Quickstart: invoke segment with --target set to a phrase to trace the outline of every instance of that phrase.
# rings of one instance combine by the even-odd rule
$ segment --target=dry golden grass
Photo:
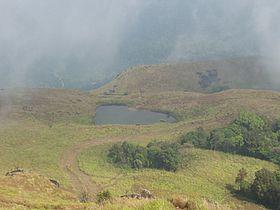
[[[94,115],[95,109],[95,102],[93,97],[86,93],[76,90],[50,89],[27,89],[23,90],[15,89],[10,89],[6,90],[0,90],[0,115],[1,119],[14,119],[18,120],[27,117],[40,119],[47,122],[62,121],[66,121],[77,120],[86,117]]]
[[[143,93],[169,91],[186,91],[205,92],[210,91],[200,87],[198,72],[205,72],[208,70],[217,70],[221,85],[226,85],[232,88],[270,89],[279,88],[279,85],[272,83],[271,75],[268,74],[267,67],[261,58],[257,57],[249,57],[245,58],[240,58],[211,61],[205,61],[186,63],[164,64],[134,67],[123,72],[111,82],[100,89],[99,94],[109,89],[113,89],[118,94],[128,93],[129,94],[143,92]]]
[[[18,174],[14,176],[0,176],[0,208],[7,209],[83,209],[87,206],[94,206],[94,204],[86,205],[79,203],[77,197],[72,193],[64,189],[57,187],[50,182],[48,178],[38,174],[29,172],[27,173]]]
[[[271,119],[280,118],[280,92],[253,90],[248,89],[242,90],[234,89],[212,94],[177,91],[152,93],[143,94],[141,97],[137,94],[132,94],[125,96],[108,96],[110,97],[99,96],[97,99],[99,103],[125,103],[135,107],[159,111],[168,112],[180,120],[192,122],[194,124],[198,121],[202,121],[206,124],[213,122],[217,124],[225,124],[234,118],[242,110],[248,110]]]

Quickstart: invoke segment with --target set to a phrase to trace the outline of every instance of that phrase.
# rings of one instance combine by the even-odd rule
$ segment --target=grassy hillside
[[[100,144],[100,146],[88,147],[79,157],[80,167],[93,177],[93,183],[101,184],[106,189],[112,190],[116,196],[130,189],[134,182],[139,186],[146,187],[156,192],[163,201],[155,201],[151,204],[147,201],[142,202],[132,201],[117,200],[109,204],[108,209],[119,209],[125,206],[142,209],[141,206],[158,205],[168,206],[165,200],[172,195],[178,195],[195,197],[201,193],[201,198],[211,199],[211,202],[215,201],[220,202],[224,195],[230,196],[229,192],[224,188],[226,183],[232,183],[232,179],[235,175],[235,170],[243,164],[252,171],[262,166],[273,168],[272,164],[263,161],[237,156],[198,150],[190,151],[193,158],[190,163],[187,159],[185,168],[176,174],[154,170],[146,170],[142,172],[124,171],[112,167],[104,161],[104,149],[109,147],[106,142],[112,141],[133,140],[137,139],[139,143],[144,144],[153,139],[170,139],[180,134],[180,130],[191,129],[192,123],[165,124],[161,124],[149,126],[96,126],[73,124],[55,124],[51,128],[40,121],[27,121],[23,122],[12,122],[1,129],[1,168],[0,172],[3,174],[17,166],[42,174],[46,177],[56,179],[61,183],[63,188],[69,189],[73,193],[65,197],[63,192],[56,194],[52,191],[48,191],[44,181],[40,179],[34,183],[31,181],[37,178],[27,178],[33,183],[31,189],[26,185],[19,186],[15,184],[11,188],[6,185],[6,178],[0,178],[0,185],[3,190],[0,192],[0,196],[6,199],[4,203],[9,202],[11,206],[24,203],[25,206],[48,208],[52,206],[78,206],[77,209],[83,209],[78,200],[79,195],[73,187],[70,178],[60,165],[63,154],[73,147],[74,148],[87,142],[90,140],[93,144]],[[206,164],[214,169],[210,184],[205,177],[198,176],[199,170],[207,171]],[[214,178],[214,173],[225,174],[225,178],[220,182]],[[196,171],[188,172],[189,163],[192,169],[198,167]],[[48,198],[52,201],[42,199],[46,196],[45,191],[50,194]],[[223,166],[231,167],[224,171]],[[197,176],[193,181],[190,176]],[[222,161],[226,165],[219,166]],[[209,158],[209,163],[203,163]],[[201,184],[205,184],[205,187],[201,188]],[[112,172],[108,174],[109,167]],[[118,185],[113,185],[116,180]],[[186,188],[181,184],[185,183]],[[223,183],[222,187],[219,186]],[[10,193],[11,190],[14,194]]]
[[[26,89],[22,90],[18,89],[2,89],[0,92],[0,113],[1,119],[5,118],[18,120],[26,117],[39,119],[50,122],[59,121],[79,120],[85,117],[92,116],[94,115],[95,107],[95,103],[93,98],[87,93],[76,90],[50,89]]]
[[[249,177],[253,178],[254,172],[264,167],[275,170],[276,166],[268,162],[246,157],[218,152],[196,149],[185,148],[182,152],[184,155],[184,161],[181,169],[175,173],[152,169],[136,170],[115,167],[107,161],[106,152],[110,145],[103,145],[96,147],[90,148],[86,150],[80,155],[79,160],[80,168],[86,173],[91,175],[93,180],[111,191],[116,195],[122,195],[128,192],[135,192],[142,188],[150,189],[157,197],[162,198],[187,197],[194,200],[202,204],[206,197],[210,202],[223,204],[235,208],[241,208],[236,200],[231,195],[229,187],[234,184],[235,178],[240,168],[244,167],[248,169],[249,173]]]
[[[44,176],[35,173],[28,172],[20,174],[11,177],[0,176],[0,209],[6,210],[7,209],[65,209],[69,210],[80,209],[87,209],[96,210],[101,208],[100,206],[92,202],[88,203],[81,203],[77,201],[76,195],[69,191],[64,189],[58,188],[50,182],[48,178]],[[151,201],[148,200],[144,201],[132,201],[119,199],[115,199],[112,203],[108,203],[103,206],[102,209],[110,210],[113,209],[120,209],[124,208],[129,209],[154,209],[158,208],[165,209],[173,209],[171,204],[168,201],[159,199]]]
[[[174,140],[184,132],[195,129],[200,126],[209,129],[223,125],[231,121],[240,110],[244,109],[256,112],[270,119],[274,119],[280,117],[280,93],[271,91],[251,90],[229,90],[213,94],[193,92],[187,92],[182,89],[177,89],[178,85],[171,86],[175,90],[162,89],[158,92],[156,86],[146,86],[152,91],[133,91],[123,94],[126,88],[122,90],[115,86],[115,92],[108,94],[102,94],[112,85],[116,83],[124,85],[117,79],[106,86],[93,93],[86,93],[74,90],[45,89],[13,90],[0,90],[1,123],[0,130],[0,158],[1,162],[0,173],[4,175],[8,171],[16,167],[21,167],[27,170],[43,175],[44,179],[39,178],[32,186],[30,191],[29,185],[8,184],[11,180],[6,181],[7,177],[0,176],[0,205],[21,205],[34,208],[50,208],[61,205],[71,208],[83,209],[84,205],[79,202],[82,190],[87,186],[92,186],[91,201],[88,205],[95,206],[92,200],[101,189],[108,189],[112,191],[116,199],[110,204],[106,204],[105,209],[120,209],[125,206],[129,208],[149,209],[151,206],[166,209],[171,208],[167,199],[176,196],[188,197],[195,200],[202,205],[211,205],[216,203],[227,206],[239,205],[247,209],[247,205],[256,209],[255,204],[242,202],[232,196],[225,185],[234,183],[234,178],[239,168],[246,166],[252,175],[254,171],[264,166],[271,169],[276,166],[267,162],[245,157],[195,149],[185,151],[189,158],[184,161],[183,169],[174,174],[156,170],[135,171],[116,168],[106,162],[104,152],[110,143],[127,140],[145,144],[149,141],[156,139],[165,140]],[[179,121],[171,124],[163,123],[152,125],[110,125],[98,126],[92,124],[91,119],[95,112],[95,107],[103,103],[121,103],[140,108],[165,111],[174,115]],[[145,187],[152,190],[160,200],[152,201],[127,201],[117,197],[127,190],[131,191],[140,187]],[[62,191],[48,191],[48,183],[44,181],[46,177],[58,180],[62,185]],[[37,180],[37,175],[32,173],[31,178],[25,177],[28,183],[32,180]]]
[[[8,176],[0,176],[0,209],[63,209],[77,209],[78,207],[82,208],[82,204],[78,204],[74,194],[65,190],[55,187],[48,179],[48,178],[37,174],[28,172],[28,173],[19,174],[12,177]]]
[[[32,120],[28,119],[16,121],[12,120],[7,121],[1,126],[0,131],[1,140],[0,145],[1,154],[0,155],[1,162],[0,169],[0,193],[0,199],[4,204],[8,203],[9,208],[13,206],[23,206],[33,208],[52,209],[56,206],[66,206],[72,210],[74,205],[79,209],[85,209],[79,202],[80,192],[76,190],[68,173],[64,169],[63,161],[64,153],[80,145],[89,141],[96,143],[103,143],[112,139],[118,141],[122,139],[137,135],[144,135],[148,137],[159,134],[164,135],[166,131],[170,132],[171,127],[167,125],[141,126],[96,126],[73,123],[63,123],[55,122],[52,127],[48,126],[44,121],[38,120]],[[12,188],[7,183],[7,178],[2,176],[7,172],[17,167],[24,168],[25,170],[34,172],[42,175],[46,178],[51,178],[59,181],[64,189],[71,190],[70,198],[64,196],[64,192],[49,191],[44,179],[38,179],[32,175],[26,177],[28,183],[31,182],[29,185],[12,183]],[[137,205],[132,202],[128,202],[127,206],[135,206],[150,205],[149,202],[139,202]],[[112,203],[112,207],[122,202],[122,206],[126,206],[125,202],[121,200]],[[0,201],[0,207],[5,206]],[[79,174],[74,178],[80,179]],[[90,206],[97,206],[93,202]],[[42,199],[47,196],[49,199]],[[166,205],[164,200],[162,205]],[[71,165],[69,170],[72,171]]]
[[[180,120],[196,123],[198,121],[202,121],[202,123],[207,124],[211,121],[222,124],[230,121],[237,115],[240,110],[247,110],[252,111],[271,119],[278,118],[280,114],[280,92],[249,90],[239,90],[229,90],[222,92],[211,94],[196,93],[192,92],[175,91],[153,93],[146,93],[142,95],[136,94],[130,94],[125,96],[113,95],[107,96],[99,95],[96,102],[103,104],[116,104],[121,103],[140,108],[166,112],[171,114]]]
[[[280,89],[279,85],[274,84],[271,75],[268,74],[269,70],[264,60],[260,57],[247,57],[245,58],[226,59],[220,60],[204,61],[188,63],[183,63],[165,64],[140,66],[126,70],[115,78],[112,82],[102,88],[101,89],[100,93],[112,91],[117,94],[126,94],[137,93],[141,94],[153,92],[172,91],[187,91],[210,92],[214,92],[220,89],[229,88],[270,89]],[[211,83],[212,84],[208,84],[207,76]],[[209,76],[207,71],[213,72]]]

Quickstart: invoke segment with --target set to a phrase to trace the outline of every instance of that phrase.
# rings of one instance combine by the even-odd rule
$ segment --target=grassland
[[[176,63],[152,65],[146,65],[134,67],[124,71],[111,82],[101,88],[100,93],[108,92],[108,90],[112,90],[116,94],[149,93],[176,91],[201,92],[208,92],[211,90],[206,87],[201,87],[199,73],[206,73],[210,70],[216,70],[218,82],[221,85],[225,85],[232,89],[263,89],[270,90],[279,89],[279,83],[275,82],[272,75],[269,74],[269,60],[259,57],[247,57],[245,58],[239,58],[219,60],[204,61],[185,63]]]
[[[137,201],[118,199],[114,199],[111,203],[107,203],[102,207],[92,202],[88,203],[82,203],[78,202],[75,194],[64,189],[58,188],[51,184],[49,180],[45,177],[41,175],[34,173],[26,173],[11,177],[0,177],[0,209],[6,210],[7,209],[20,209],[18,210],[27,209],[67,209],[71,210],[80,209],[100,209],[100,208],[108,210],[115,209],[137,209],[141,210],[150,209],[172,209],[172,205],[168,201],[159,199],[150,201],[149,200],[143,201]]]
[[[3,204],[11,203],[27,207],[38,208],[45,208],[52,209],[52,206],[66,206],[71,210],[76,204],[78,209],[85,208],[78,201],[79,193],[74,189],[69,176],[63,169],[60,164],[64,152],[76,146],[84,143],[88,141],[97,142],[102,138],[104,141],[116,138],[123,139],[129,136],[144,135],[148,136],[154,133],[154,129],[158,132],[163,132],[167,127],[166,125],[144,126],[102,126],[82,125],[75,123],[56,123],[51,127],[43,121],[39,120],[30,121],[29,119],[24,121],[15,121],[5,122],[5,126],[0,129],[1,141],[1,150],[0,157],[1,161],[0,170],[0,185],[3,189],[0,194],[3,198]],[[44,176],[46,178],[51,178],[59,181],[63,188],[67,189],[67,192],[61,191],[56,194],[48,191],[46,186],[42,185],[41,188],[46,190],[52,196],[34,189],[43,184],[41,178],[33,184],[30,190],[24,185],[18,189],[16,183],[11,187],[6,185],[6,181],[9,177],[4,177],[4,173],[16,167],[23,168],[32,174],[34,172]],[[27,182],[34,180],[33,176],[26,175]],[[71,199],[63,197],[64,193],[68,193],[70,191]],[[50,197],[50,200],[44,200],[43,196]],[[37,199],[31,199],[36,196],[36,193],[38,193]],[[18,182],[15,180],[10,180],[11,183]],[[91,206],[96,204],[88,204]]]
[[[175,173],[158,170],[147,169],[137,171],[125,168],[118,168],[108,162],[106,154],[109,145],[103,145],[94,148],[90,148],[82,153],[79,158],[80,168],[86,173],[91,175],[96,182],[113,192],[115,196],[124,194],[127,192],[136,192],[143,188],[150,189],[157,197],[162,198],[187,197],[190,199],[199,200],[202,204],[204,199],[214,203],[215,202],[237,208],[234,203],[229,187],[234,185],[235,176],[240,168],[244,167],[248,169],[250,178],[253,178],[254,172],[263,167],[274,170],[276,166],[268,162],[246,157],[218,152],[196,149],[183,149],[184,159],[182,169]]]
[[[212,94],[207,93],[198,86],[197,73],[192,68],[198,71],[205,71],[216,67],[223,84],[232,84],[232,87],[238,87],[245,83],[252,84],[256,83],[258,88],[264,88],[264,84],[267,80],[256,82],[262,73],[259,68],[251,68],[260,73],[251,77],[244,75],[243,68],[249,65],[248,60],[242,61],[232,61],[231,67],[226,66],[229,61],[223,64],[215,62],[207,62],[199,64],[175,64],[176,73],[172,65],[164,65],[144,67],[126,71],[115,80],[94,92],[86,93],[75,90],[43,89],[15,90],[0,90],[0,161],[0,173],[4,175],[0,177],[0,206],[4,208],[27,209],[48,209],[59,208],[72,209],[99,208],[95,203],[81,204],[78,200],[82,189],[90,182],[96,189],[91,190],[95,193],[103,189],[110,189],[115,197],[113,202],[105,205],[103,209],[146,209],[157,208],[168,209],[172,208],[167,199],[178,196],[193,199],[202,205],[214,205],[213,209],[218,209],[216,203],[225,206],[219,209],[226,209],[226,206],[235,208],[256,209],[261,207],[254,204],[237,200],[227,187],[233,184],[236,173],[242,167],[246,167],[250,172],[251,177],[256,170],[262,167],[273,169],[277,166],[270,163],[251,158],[217,152],[195,149],[186,149],[182,151],[185,156],[185,160],[181,170],[175,173],[149,169],[141,171],[117,168],[106,161],[106,150],[112,143],[126,140],[136,142],[143,145],[154,139],[167,140],[176,140],[182,133],[201,126],[207,129],[222,126],[231,121],[240,110],[244,109],[255,112],[271,120],[280,117],[280,92],[254,90],[250,89],[244,90],[234,89]],[[112,104],[126,104],[134,107],[167,112],[175,116],[179,122],[170,124],[162,123],[144,126],[130,125],[117,125],[97,126],[92,124],[96,106],[107,103]],[[130,201],[117,198],[127,191],[133,191],[141,188],[149,188],[159,199],[152,201]],[[4,173],[16,167],[23,167],[28,173],[18,177],[5,177]],[[230,69],[237,67],[242,73],[231,77],[237,83],[228,83]],[[62,184],[62,189],[56,189],[46,180],[50,178],[57,180]],[[103,94],[109,89],[114,89],[113,93]],[[237,76],[244,77],[244,80],[236,79]],[[226,69],[223,74],[222,69]]]
[[[34,188],[30,191],[23,187],[21,191],[26,196],[10,194],[10,190],[16,192],[18,190],[15,186],[11,189],[7,188],[4,180],[1,186],[8,190],[2,191],[1,195],[6,198],[11,200],[16,203],[17,198],[22,197],[22,202],[28,206],[49,208],[52,206],[66,205],[71,209],[76,203],[78,209],[84,207],[77,203],[77,195],[73,189],[67,173],[61,169],[59,164],[62,154],[73,146],[80,145],[88,141],[97,142],[102,139],[101,144],[85,150],[79,157],[79,162],[80,168],[92,177],[92,180],[102,187],[101,189],[110,189],[116,197],[121,194],[141,187],[145,187],[152,190],[160,198],[165,199],[174,196],[182,196],[194,198],[199,194],[202,203],[204,198],[211,199],[211,202],[231,203],[230,199],[231,197],[230,193],[225,187],[226,184],[232,184],[234,179],[235,173],[239,167],[245,166],[249,168],[251,173],[264,165],[269,168],[275,167],[267,162],[244,157],[209,151],[195,150],[189,151],[192,158],[186,161],[182,170],[175,174],[171,173],[154,170],[148,170],[137,172],[129,170],[120,170],[107,163],[105,159],[105,149],[110,147],[106,141],[119,141],[126,140],[133,141],[137,140],[141,144],[145,144],[149,141],[155,139],[169,140],[179,135],[180,129],[191,128],[192,124],[183,123],[175,124],[161,124],[150,126],[94,126],[74,124],[65,124],[61,123],[53,125],[51,128],[40,121],[29,122],[30,121],[12,123],[0,132],[3,141],[1,147],[1,173],[3,174],[16,166],[22,167],[26,169],[60,181],[63,187],[67,189],[72,193],[69,199],[62,196],[65,192],[58,192],[58,198],[54,193],[49,207],[44,202],[43,196],[48,196],[41,192],[39,199],[31,199],[39,190],[33,192]],[[208,180],[207,176],[199,176],[200,170],[202,175],[209,173],[210,168],[213,173]],[[108,205],[112,208],[116,205],[124,201],[118,201]],[[214,177],[224,175],[222,181]],[[224,197],[229,197],[229,200],[223,201]],[[36,183],[32,185],[36,189]],[[137,205],[144,205],[142,202]],[[130,204],[134,206],[135,202]],[[41,183],[40,179],[37,183]],[[41,189],[45,189],[44,185]]]
[[[87,206],[82,204],[78,204],[74,194],[64,190],[56,187],[45,177],[41,175],[34,173],[25,173],[27,174],[22,174],[12,177],[0,177],[0,209],[53,209],[57,208],[64,209],[62,208],[72,209],[76,209],[79,207]]]
[[[50,125],[53,123],[58,121],[63,122],[72,122],[72,121],[90,123],[90,117],[94,115],[95,111],[95,100],[87,93],[76,90],[50,89],[9,89],[7,90],[0,90],[0,107],[1,119],[14,119],[16,120],[29,118],[31,119],[39,119]]]
[[[51,128],[47,125],[35,120],[36,121],[25,121],[14,123],[6,124],[4,128],[0,128],[1,142],[1,149],[0,160],[1,158],[0,172],[3,174],[9,170],[16,167],[21,167],[39,172],[46,175],[60,180],[65,184],[67,184],[67,176],[59,169],[59,160],[64,150],[73,146],[91,139],[91,140],[103,138],[108,138],[119,136],[128,136],[140,133],[150,133],[152,128],[150,127],[145,127],[141,129],[136,128],[136,126],[124,127],[103,126],[97,127],[75,124],[54,124]]]
[[[274,119],[279,117],[280,109],[280,92],[249,90],[240,90],[234,89],[212,94],[208,94],[177,91],[169,92],[149,93],[143,94],[141,97],[137,94],[131,94],[124,96],[107,96],[99,95],[96,99],[98,103],[110,104],[123,103],[139,108],[165,112],[169,113],[181,121],[191,121],[194,123],[199,120],[207,124],[211,121],[216,123],[223,124],[228,122],[234,118],[241,110],[247,110],[252,111],[267,118]]]

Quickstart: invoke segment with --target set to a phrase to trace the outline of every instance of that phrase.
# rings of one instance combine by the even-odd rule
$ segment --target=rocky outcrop
[[[127,198],[142,199],[153,199],[154,197],[152,193],[148,190],[146,189],[144,189],[139,193],[126,194],[121,196],[123,198]]]

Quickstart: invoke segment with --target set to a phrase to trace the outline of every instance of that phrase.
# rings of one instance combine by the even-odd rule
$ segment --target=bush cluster
[[[255,173],[255,178],[251,183],[247,181],[247,172],[244,168],[239,171],[239,172],[236,178],[236,183],[238,187],[238,192],[250,198],[254,199],[262,204],[274,209],[280,209],[280,170],[273,172],[264,168],[260,170]]]
[[[163,169],[169,171],[176,171],[180,165],[181,159],[180,155],[179,150],[180,145],[176,143],[164,142],[151,142],[145,147],[126,142],[121,143],[116,143],[110,148],[108,153],[108,157],[113,163],[138,169],[145,168],[152,168]]]
[[[97,201],[99,204],[103,203],[112,199],[112,195],[110,191],[106,190],[104,191],[102,191],[97,194]]]
[[[184,135],[180,137],[180,143],[183,144],[187,143],[202,148],[214,150],[220,150],[220,151],[236,153],[244,155],[251,156],[258,158],[272,161],[276,163],[280,164],[280,120],[273,123],[269,123],[261,117],[253,113],[243,111],[239,115],[239,117],[226,127],[222,128],[215,129],[207,133],[202,129],[204,128],[199,128],[195,131],[189,132]]]

